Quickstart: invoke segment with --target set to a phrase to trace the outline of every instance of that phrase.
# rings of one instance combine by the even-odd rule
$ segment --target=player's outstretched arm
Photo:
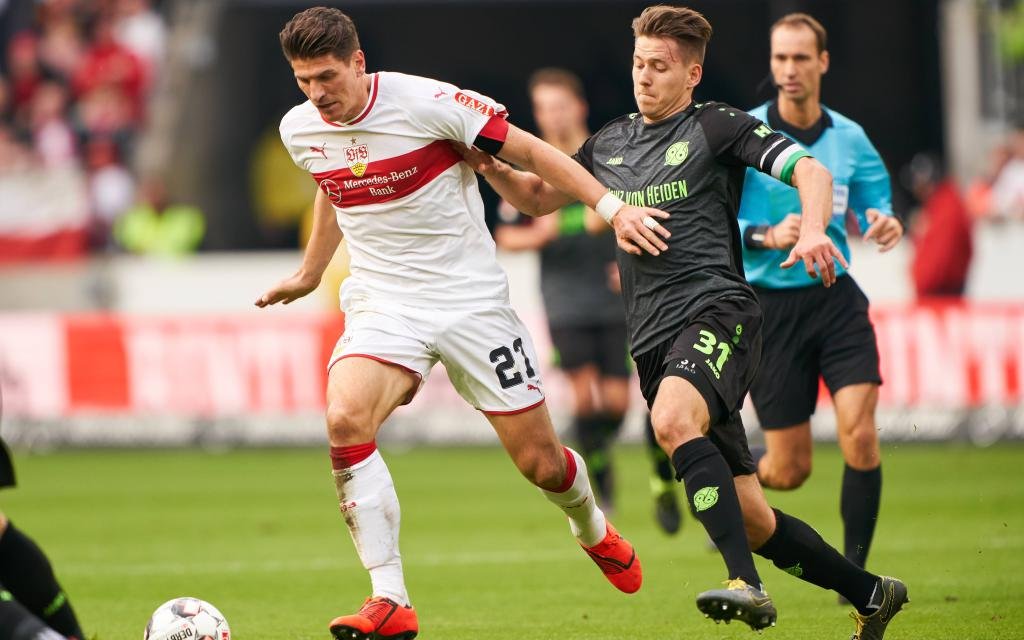
[[[481,174],[500,196],[519,211],[532,217],[539,217],[549,214],[574,201],[572,197],[559,191],[535,174],[517,170],[482,150],[457,142],[452,142],[452,146],[477,173]]]
[[[279,302],[287,304],[304,296],[316,289],[343,236],[342,232],[338,225],[334,209],[325,193],[318,188],[314,202],[314,222],[310,237],[305,250],[302,265],[296,274],[280,282],[257,299],[255,305],[262,308]]]
[[[799,159],[794,168],[792,183],[798,190],[801,202],[801,223],[799,239],[786,260],[780,266],[787,269],[802,260],[809,277],[816,278],[819,272],[824,286],[828,287],[835,282],[836,276],[834,260],[837,259],[844,267],[848,267],[844,257],[825,232],[831,216],[832,206],[832,175],[821,163],[808,155]]]
[[[615,230],[618,244],[624,251],[636,255],[646,252],[656,256],[668,248],[664,240],[672,235],[657,220],[670,217],[667,213],[657,209],[631,206],[626,204],[612,194],[578,163],[557,149],[534,136],[510,124],[505,141],[498,155],[503,159],[521,166],[539,177],[541,184],[531,181],[538,207],[536,213],[542,215],[570,202],[579,201],[597,211]]]

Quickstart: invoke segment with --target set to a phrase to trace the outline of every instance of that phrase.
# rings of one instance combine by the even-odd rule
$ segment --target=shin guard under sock
[[[794,576],[823,588],[833,590],[841,594],[862,612],[866,611],[878,577],[867,572],[849,561],[834,548],[827,544],[817,532],[806,523],[777,509],[773,509],[776,517],[776,527],[772,536],[755,553],[773,562],[775,566]]]
[[[865,567],[879,512],[882,481],[881,467],[865,471],[856,470],[846,464],[843,476],[841,494],[841,513],[844,526],[844,556],[859,567]]]
[[[707,437],[698,437],[679,446],[671,455],[677,478],[683,480],[688,498],[694,508],[694,515],[702,524],[722,555],[728,570],[730,579],[740,578],[755,587],[761,588],[761,581],[754,564],[748,542],[732,473],[717,447]]]

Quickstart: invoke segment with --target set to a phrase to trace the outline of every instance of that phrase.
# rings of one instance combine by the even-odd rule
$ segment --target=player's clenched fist
[[[318,286],[319,282],[301,274],[297,274],[282,281],[262,295],[255,301],[255,305],[261,308],[278,303],[288,304],[310,293]]]

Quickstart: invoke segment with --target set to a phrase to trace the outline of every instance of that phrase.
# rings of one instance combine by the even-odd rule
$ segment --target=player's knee
[[[328,437],[331,446],[344,446],[352,444],[359,444],[373,439],[375,430],[371,422],[372,417],[369,409],[343,400],[334,400],[329,403],[326,413]]]
[[[655,407],[651,415],[651,419],[655,437],[659,445],[670,456],[678,446],[684,442],[703,435],[702,425],[697,424],[697,421],[669,410],[665,410]]]
[[[765,485],[777,490],[791,490],[799,488],[810,477],[812,469],[810,460],[796,459],[788,461],[783,465],[774,465],[765,476]]]
[[[878,439],[877,432],[872,421],[866,421],[853,428],[847,437],[850,445],[847,449],[857,460],[849,461],[855,463],[861,463],[857,466],[863,466],[878,458]]]
[[[539,451],[535,451],[521,457],[517,462],[517,466],[524,477],[536,486],[543,489],[552,490],[562,485],[565,479],[566,468],[564,455],[560,451],[557,456],[547,455]]]

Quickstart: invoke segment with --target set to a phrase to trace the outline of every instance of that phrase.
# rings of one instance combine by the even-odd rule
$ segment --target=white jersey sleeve
[[[400,87],[406,98],[410,115],[422,129],[438,139],[460,141],[470,146],[482,135],[503,143],[507,129],[507,111],[505,107],[488,96],[450,84],[412,76],[405,76]]]
[[[294,144],[293,137],[302,125],[301,114],[302,110],[301,105],[292,109],[282,117],[279,127],[279,131],[282,142],[293,162],[301,169],[311,173],[313,169],[310,165],[310,155],[302,153],[303,147]]]

